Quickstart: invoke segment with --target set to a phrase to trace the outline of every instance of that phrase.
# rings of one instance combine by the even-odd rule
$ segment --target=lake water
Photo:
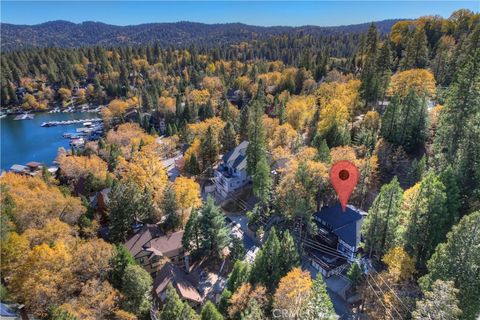
[[[50,166],[57,156],[58,148],[62,147],[69,149],[69,139],[63,138],[63,133],[75,133],[77,127],[82,127],[82,123],[67,126],[41,127],[42,122],[81,119],[94,118],[98,118],[98,113],[91,112],[85,113],[46,113],[36,113],[33,120],[21,120],[15,121],[14,116],[10,115],[0,120],[1,142],[1,155],[0,167],[2,171],[7,170],[14,164],[19,164],[23,165],[30,161],[36,161]]]

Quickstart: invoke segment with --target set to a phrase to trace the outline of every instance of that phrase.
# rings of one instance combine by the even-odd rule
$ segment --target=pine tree
[[[176,320],[181,318],[182,311],[184,307],[184,304],[179,297],[174,287],[169,283],[166,290],[166,296],[163,308],[160,314],[160,320]]]
[[[201,313],[201,320],[223,320],[224,318],[216,308],[214,304],[210,301],[207,301],[205,305],[203,307]]]
[[[224,152],[228,152],[228,151],[233,149],[237,145],[236,134],[235,129],[233,125],[230,121],[228,121],[222,131],[220,139],[221,140],[222,150]]]
[[[200,241],[202,237],[200,229],[199,220],[200,218],[197,210],[193,210],[190,215],[189,219],[187,221],[182,239],[182,244],[183,248],[187,251],[195,251],[200,250]]]
[[[382,257],[393,245],[395,241],[400,218],[402,213],[401,209],[403,192],[396,177],[394,177],[390,183],[383,185],[379,193],[369,211],[362,228],[362,233],[365,237],[365,248],[370,256],[375,253]]]
[[[249,280],[250,274],[251,269],[249,264],[240,260],[236,260],[234,264],[233,268],[231,272],[228,276],[226,287],[227,287],[229,291],[234,292],[243,284],[247,282]]]
[[[135,314],[138,316],[142,317],[148,314],[152,303],[150,293],[152,289],[152,279],[149,273],[140,266],[136,265],[130,265],[125,268],[125,272],[122,279],[122,287],[121,291],[125,298],[122,303],[122,307],[126,310]]]
[[[225,316],[227,316],[228,312],[228,309],[230,305],[230,303],[229,301],[232,295],[232,292],[229,290],[225,288],[222,292],[219,303],[218,304],[218,309],[221,314]]]
[[[416,309],[412,312],[412,317],[414,320],[433,319],[437,319],[452,320],[459,319],[462,314],[461,310],[458,306],[459,302],[457,298],[459,290],[455,288],[453,281],[448,281],[436,280],[432,286],[432,290],[424,293],[424,298],[416,302]]]
[[[255,102],[249,107],[251,111],[249,117],[248,134],[248,138],[249,142],[246,153],[247,157],[247,172],[250,176],[254,177],[256,173],[257,164],[262,158],[266,158],[266,152],[265,139],[266,139],[262,116],[263,116],[263,108],[259,103]]]
[[[275,289],[280,279],[284,276],[294,267],[298,265],[299,261],[298,253],[294,244],[293,239],[287,231],[281,241],[281,244],[274,227],[272,228],[269,233],[267,240],[257,254],[250,274],[252,283],[261,283],[271,292]]]
[[[204,118],[206,119],[211,118],[215,116],[211,100],[209,100],[206,105],[204,111]]]
[[[319,135],[316,135],[314,139],[314,144],[317,148],[317,152],[316,159],[317,160],[324,163],[329,163],[331,160],[330,154],[330,150],[325,139],[322,139],[320,137]],[[317,141],[321,139],[322,140],[318,142]]]
[[[125,246],[121,244],[117,244],[115,247],[115,251],[109,261],[109,266],[108,279],[111,284],[115,288],[119,290],[122,288],[123,284],[122,279],[125,272],[126,266],[133,265],[137,264],[135,260],[128,250],[127,250]]]
[[[253,193],[260,199],[263,204],[267,204],[270,198],[270,194],[272,186],[272,179],[270,173],[270,167],[267,162],[266,158],[263,154],[258,161],[256,165],[255,173],[253,176]]]
[[[317,273],[315,280],[313,280],[312,290],[310,300],[302,318],[306,320],[329,319],[335,317],[335,311],[332,303],[327,291],[327,289],[321,273]]]
[[[427,38],[425,32],[424,27],[418,26],[410,37],[408,41],[407,46],[400,63],[402,70],[405,70],[417,68],[425,68],[428,61],[428,55]]]
[[[131,225],[135,219],[142,221],[143,220],[149,220],[152,218],[154,210],[151,195],[147,192],[141,193],[136,185],[131,182],[125,183],[116,183],[112,188],[108,205],[108,213],[110,221],[110,231],[109,236],[111,240],[117,243],[124,242],[131,231]]]
[[[392,60],[392,53],[390,48],[390,44],[388,41],[384,41],[380,49],[379,54],[377,61],[377,67],[379,78],[378,77],[379,83],[379,96],[378,98],[382,101],[384,101],[386,92],[389,82],[391,76]]]
[[[360,92],[362,97],[367,104],[372,103],[377,101],[380,95],[379,77],[377,68],[378,48],[378,32],[376,26],[373,24],[371,24],[368,31],[367,35],[366,44],[366,53],[367,57],[365,62],[363,68],[361,76],[361,83]]]
[[[202,238],[200,241],[200,248],[205,254],[209,254],[220,259],[222,256],[222,250],[229,245],[230,241],[229,232],[225,222],[224,216],[217,206],[214,204],[214,200],[210,197],[209,197],[201,210],[199,218],[199,228]]]
[[[418,190],[411,200],[407,213],[409,218],[403,240],[407,251],[416,259],[418,270],[424,270],[427,259],[428,260],[438,244],[445,240],[445,237],[453,221],[447,221],[445,186],[433,172],[429,172],[422,180],[419,185]]]
[[[363,274],[362,270],[360,266],[357,262],[353,262],[349,269],[347,273],[347,276],[350,280],[354,289],[356,289],[358,285],[359,285],[361,281],[363,276],[362,274]]]
[[[453,281],[459,290],[458,294],[459,306],[463,312],[462,319],[474,319],[480,313],[480,305],[477,300],[480,295],[480,277],[478,277],[478,267],[480,264],[480,252],[478,248],[480,245],[480,211],[477,211],[463,217],[458,224],[454,226],[447,236],[446,242],[437,246],[434,253],[428,262],[428,274],[420,279],[420,283],[423,291],[431,291],[432,287],[436,280]]]
[[[201,146],[200,153],[202,161],[203,171],[207,170],[211,171],[214,164],[217,160],[219,153],[218,137],[213,133],[212,126],[207,129],[206,135],[201,140]]]
[[[177,212],[178,208],[176,201],[175,192],[173,188],[169,187],[164,190],[163,207],[163,212],[166,219],[164,223],[164,228],[168,231],[173,230],[177,230],[181,225],[181,219]]]

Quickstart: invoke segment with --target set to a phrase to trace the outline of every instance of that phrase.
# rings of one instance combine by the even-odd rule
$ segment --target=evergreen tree
[[[147,192],[141,193],[136,185],[130,181],[125,183],[116,183],[112,188],[107,209],[110,221],[110,229],[109,236],[111,240],[117,243],[125,241],[131,230],[131,225],[135,220],[146,221],[151,220],[154,214],[154,210],[151,195]]]
[[[454,226],[447,236],[446,242],[437,246],[434,253],[428,262],[428,274],[420,279],[420,283],[423,291],[432,291],[433,284],[439,279],[445,281],[453,281],[455,285],[459,290],[458,294],[459,306],[463,313],[461,319],[475,319],[480,311],[480,305],[477,300],[480,295],[480,277],[478,277],[478,267],[480,264],[480,232],[480,210],[463,217],[458,224]]]
[[[175,192],[173,188],[169,187],[164,190],[163,207],[163,211],[166,218],[164,225],[165,230],[169,231],[172,230],[176,230],[180,227],[182,222],[180,217],[177,212],[178,208],[176,201]]]
[[[185,227],[184,232],[182,239],[182,244],[183,248],[187,251],[195,251],[200,250],[200,240],[202,237],[199,225],[200,218],[197,210],[192,210],[192,211],[188,220]]]
[[[235,129],[233,125],[230,121],[228,121],[222,131],[220,139],[221,140],[222,150],[223,152],[227,152],[233,149],[237,145],[236,134]]]
[[[249,142],[246,153],[247,157],[247,172],[250,176],[254,177],[256,173],[257,164],[262,158],[266,158],[266,150],[265,141],[266,137],[262,119],[263,113],[263,108],[258,102],[254,102],[250,107],[251,111],[249,117],[248,134],[248,138]]]
[[[347,273],[347,276],[350,280],[354,289],[356,289],[362,280],[363,276],[362,274],[363,274],[362,270],[360,266],[357,262],[353,262],[350,267]]]
[[[235,292],[240,286],[248,281],[250,276],[250,265],[247,263],[240,260],[236,260],[235,262],[232,270],[228,277],[226,287],[230,292]]]
[[[180,319],[191,320],[200,320],[200,317],[195,311],[187,302],[183,303],[183,306],[181,314]]]
[[[407,150],[412,150],[425,140],[426,119],[426,102],[423,98],[422,100],[412,89],[405,98],[393,97],[382,118],[382,128],[381,132],[382,136],[390,142],[394,144],[403,146]]]
[[[314,144],[317,148],[317,152],[316,159],[317,160],[324,163],[329,163],[331,159],[330,156],[330,150],[325,139],[321,139],[319,135],[316,135],[314,139]],[[320,142],[317,141],[320,140]]]
[[[211,100],[209,100],[206,105],[204,111],[204,117],[205,119],[212,118],[215,116]]]
[[[386,91],[388,87],[391,75],[392,59],[392,53],[390,48],[390,44],[388,41],[384,41],[379,51],[379,55],[377,61],[377,67],[379,79],[379,98],[382,102],[385,98]]]
[[[200,249],[206,254],[210,254],[215,257],[220,258],[222,257],[222,250],[229,245],[230,239],[229,234],[229,230],[226,225],[223,213],[219,209],[214,203],[214,200],[210,197],[208,197],[207,201],[202,208],[199,217],[199,227],[202,237],[200,241]]]
[[[234,236],[232,236],[230,247],[230,252],[229,256],[232,261],[243,260],[244,260],[246,253],[245,246],[244,248],[243,240]]]
[[[242,318],[242,320],[261,320],[266,319],[266,318],[265,314],[260,305],[257,301],[256,299],[250,299],[248,303],[247,308],[244,312]]]
[[[267,162],[265,155],[262,155],[258,161],[256,165],[255,173],[253,176],[253,193],[265,204],[269,202],[272,185],[272,181],[270,173],[270,167]]]
[[[109,264],[108,279],[114,288],[121,290],[123,283],[123,275],[126,269],[129,265],[133,265],[137,264],[134,258],[123,244],[116,244],[115,247],[115,252],[109,260]]]
[[[309,320],[326,319],[330,319],[331,317],[335,317],[335,311],[332,303],[327,291],[327,289],[322,277],[321,273],[316,273],[318,274],[313,282],[311,296],[305,313],[302,317],[302,319]]]
[[[366,103],[373,103],[377,101],[380,95],[380,87],[379,83],[380,81],[377,67],[378,49],[378,32],[376,26],[373,24],[371,24],[368,31],[366,41],[366,60],[363,66],[361,77],[361,81],[360,92],[362,97]]]
[[[428,55],[427,38],[425,32],[424,27],[418,26],[410,37],[408,41],[407,46],[400,63],[402,70],[405,70],[417,68],[425,68],[428,61]]]
[[[275,289],[280,279],[284,276],[295,266],[299,263],[298,253],[293,242],[293,238],[287,233],[284,236],[281,244],[274,227],[272,228],[269,233],[267,240],[257,254],[250,274],[252,283],[261,283],[271,292]]]
[[[395,176],[390,183],[383,185],[379,193],[369,211],[362,228],[362,233],[365,237],[365,248],[371,257],[373,252],[382,257],[395,243],[400,221],[403,191],[399,184],[398,180]]]
[[[125,272],[123,276],[122,283],[123,283],[121,291],[125,298],[122,303],[123,308],[128,311],[133,313],[139,317],[143,317],[149,313],[151,305],[151,301],[152,279],[149,273],[140,266],[136,265],[130,265],[125,268]]]
[[[480,84],[480,27],[477,26],[475,30],[467,39],[461,49],[464,57],[458,59],[458,70],[454,80],[448,90],[445,106],[442,110],[432,148],[432,162],[439,172],[452,163],[454,170],[457,174],[457,181],[461,182],[461,194],[463,199],[474,199],[480,197],[480,170],[478,164],[480,157],[480,149],[477,142],[479,133],[480,113],[480,102],[478,91]],[[461,205],[467,213],[472,203],[465,201]],[[472,208],[479,208],[478,204],[473,203]]]
[[[163,308],[160,314],[160,320],[174,320],[181,319],[181,315],[184,307],[184,304],[179,297],[174,287],[169,283],[166,290],[166,296]]]
[[[198,174],[201,172],[197,158],[195,154],[192,154],[188,159],[185,165],[185,169],[189,174],[194,175]]]
[[[207,170],[211,171],[214,164],[217,161],[219,153],[218,137],[214,134],[212,129],[210,126],[207,130],[206,135],[201,140],[201,146],[200,153],[202,161],[203,171]]]
[[[201,313],[201,320],[223,320],[224,318],[216,308],[214,304],[210,301],[207,301],[205,305],[203,307]]]
[[[403,240],[407,251],[416,259],[418,270],[423,270],[427,261],[435,249],[436,246],[443,241],[453,221],[447,221],[446,202],[446,198],[445,187],[437,176],[433,172],[429,172],[422,180],[419,185],[418,190],[411,201],[407,214],[409,218]]]
[[[457,296],[459,290],[454,287],[454,283],[451,281],[436,280],[432,286],[432,290],[424,293],[424,298],[416,302],[416,309],[412,312],[412,317],[414,320],[433,319],[455,320],[460,318],[462,312],[458,306],[459,302]]]
[[[230,303],[229,301],[232,295],[232,293],[230,290],[226,289],[225,288],[222,292],[219,303],[218,304],[218,309],[219,311],[222,315],[227,316],[228,314],[228,309],[230,305]]]

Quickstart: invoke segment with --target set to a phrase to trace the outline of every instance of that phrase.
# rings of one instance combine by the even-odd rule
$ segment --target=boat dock
[[[103,120],[100,118],[95,118],[91,119],[80,119],[74,120],[56,121],[46,122],[42,123],[42,127],[62,126],[69,125],[83,123],[89,123],[100,122]]]
[[[34,118],[34,114],[25,113],[23,114],[18,115],[13,119],[16,120],[32,120]]]

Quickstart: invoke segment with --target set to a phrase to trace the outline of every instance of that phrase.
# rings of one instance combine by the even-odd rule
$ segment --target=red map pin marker
[[[349,197],[355,188],[357,184],[359,177],[359,171],[355,165],[348,161],[339,161],[332,165],[330,172],[330,180],[339,198],[342,207],[342,211],[345,212]]]

